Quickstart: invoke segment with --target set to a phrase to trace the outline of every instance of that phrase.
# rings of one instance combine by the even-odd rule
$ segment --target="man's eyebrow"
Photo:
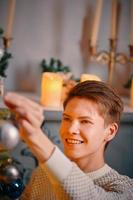
[[[63,116],[67,116],[69,117],[71,116],[65,113],[63,113]]]
[[[80,116],[77,118],[82,119],[87,119],[92,120],[92,118],[88,116]],[[71,117],[69,114],[65,113],[63,113],[63,116]]]
[[[87,116],[79,116],[80,119],[93,119],[91,117]]]

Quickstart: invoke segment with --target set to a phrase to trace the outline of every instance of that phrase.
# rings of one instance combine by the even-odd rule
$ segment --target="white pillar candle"
[[[80,79],[80,83],[81,82],[89,80],[93,80],[100,81],[102,80],[97,76],[92,74],[82,74]]]
[[[46,107],[59,108],[61,106],[61,102],[62,88],[63,81],[62,77],[58,74],[56,73],[46,72],[42,74],[41,91],[41,104]]]
[[[96,47],[97,43],[98,32],[99,30],[100,22],[101,14],[102,10],[103,0],[97,0],[95,13],[93,26],[91,38],[91,45],[92,47]]]
[[[9,4],[7,14],[7,21],[5,33],[5,38],[11,38],[13,23],[15,10],[16,0],[9,0]]]
[[[112,5],[111,20],[111,39],[116,39],[117,24],[118,12],[117,14],[118,8],[118,1],[116,0],[112,0]]]

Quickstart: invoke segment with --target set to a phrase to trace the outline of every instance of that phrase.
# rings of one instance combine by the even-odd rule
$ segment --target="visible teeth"
[[[67,143],[72,144],[80,144],[84,142],[79,140],[73,139],[66,139]]]

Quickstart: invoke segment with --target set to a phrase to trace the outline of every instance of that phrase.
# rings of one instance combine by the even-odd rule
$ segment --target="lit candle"
[[[130,103],[132,109],[133,107],[133,78],[131,78],[131,83],[130,96]]]
[[[98,76],[91,74],[82,74],[80,79],[80,83],[81,82],[89,80],[101,81],[101,80]]]
[[[62,77],[58,74],[56,73],[46,72],[42,74],[41,91],[41,104],[46,107],[52,107],[56,108],[61,106],[61,101],[62,89],[63,81]]]
[[[131,0],[131,40],[130,44],[133,45],[133,0]]]
[[[92,47],[96,47],[97,42],[97,38],[99,29],[101,14],[102,10],[103,0],[97,0],[95,13],[93,26],[91,38],[91,45]]]
[[[5,38],[8,38],[6,39],[11,38],[12,29],[13,25],[14,16],[15,10],[16,0],[9,0],[9,4],[7,17],[7,21],[5,33]]]
[[[117,13],[118,15],[117,11],[118,7],[118,3],[117,0],[112,0],[112,11],[111,15],[112,13],[111,18],[111,39],[116,39],[116,35],[117,25],[117,16],[118,18]]]

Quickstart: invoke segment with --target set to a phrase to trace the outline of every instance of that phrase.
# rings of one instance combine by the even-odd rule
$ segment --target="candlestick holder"
[[[103,64],[107,64],[108,66],[108,83],[111,84],[112,84],[113,74],[116,62],[117,63],[121,64],[123,65],[127,63],[128,62],[133,62],[133,46],[131,45],[129,46],[130,52],[130,56],[129,58],[126,54],[119,52],[121,53],[117,53],[116,51],[117,47],[117,39],[109,39],[109,44],[110,46],[109,51],[110,52],[106,51],[97,52],[96,47],[90,47],[90,52],[92,59],[92,61],[96,60],[97,62],[101,62]]]
[[[90,50],[89,48],[90,52],[90,54],[92,57],[92,59],[95,58],[95,57],[97,53],[97,46],[90,46]]]
[[[4,50],[8,50],[6,49],[10,48],[11,45],[11,41],[14,39],[12,38],[3,37],[3,40]]]
[[[133,62],[133,45],[129,45],[129,51],[130,53],[129,62]]]

